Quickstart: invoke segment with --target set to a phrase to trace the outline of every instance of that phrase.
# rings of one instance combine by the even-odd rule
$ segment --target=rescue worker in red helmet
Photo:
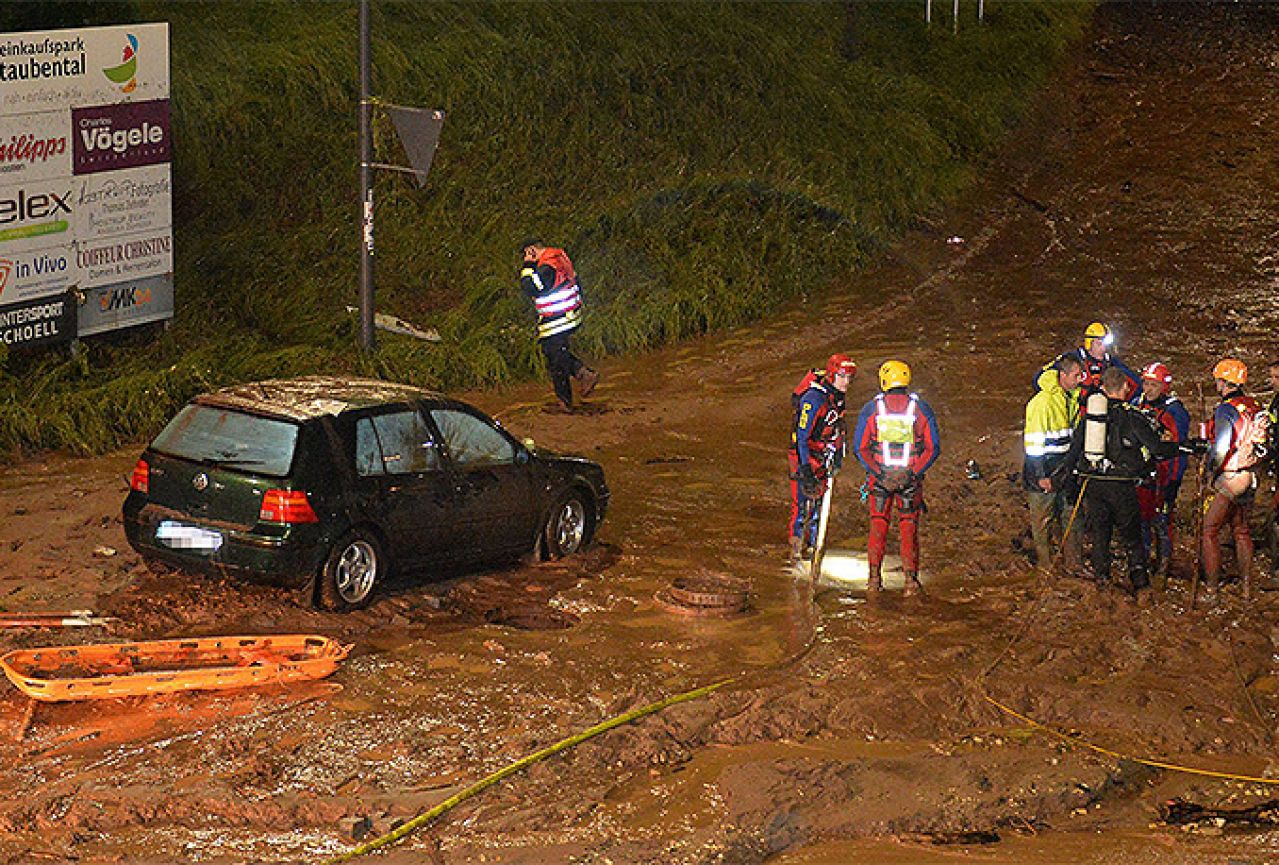
[[[910,367],[902,361],[888,360],[879,369],[880,393],[865,404],[859,415],[853,439],[857,457],[868,473],[867,486],[870,521],[867,594],[874,597],[882,591],[882,569],[890,520],[895,505],[899,514],[900,549],[905,579],[905,596],[920,594],[923,589],[918,579],[919,563],[918,526],[924,506],[924,475],[940,454],[939,432],[933,411],[923,399],[908,390],[911,379]]]
[[[1038,390],[1039,376],[1043,371],[1058,368],[1061,358],[1069,355],[1078,357],[1083,366],[1086,376],[1078,394],[1081,407],[1090,395],[1101,391],[1101,376],[1107,368],[1113,366],[1122,370],[1130,381],[1134,395],[1140,387],[1140,378],[1119,357],[1110,351],[1114,343],[1114,334],[1110,327],[1101,322],[1092,322],[1085,330],[1081,346],[1059,356],[1044,366],[1036,376],[1034,387]]]
[[[522,244],[523,263],[520,275],[520,288],[533,300],[538,317],[537,338],[543,352],[556,396],[565,411],[573,411],[573,394],[570,379],[577,381],[580,396],[584,398],[592,394],[600,375],[576,356],[570,349],[570,335],[581,323],[583,308],[582,295],[573,264],[564,250],[547,246],[540,239],[530,238]]]
[[[788,454],[791,484],[790,551],[793,562],[803,558],[816,540],[818,508],[813,505],[825,494],[830,473],[841,466],[846,445],[845,394],[857,371],[857,365],[844,353],[835,353],[828,359],[823,376],[808,376],[809,385],[796,404],[793,418],[791,442]]]
[[[1188,461],[1187,455],[1180,450],[1174,457],[1155,461],[1155,477],[1137,487],[1141,518],[1142,542],[1149,562],[1153,563],[1152,569],[1157,576],[1166,577],[1173,548],[1172,531],[1175,504]],[[1171,388],[1173,377],[1168,367],[1163,362],[1154,362],[1142,369],[1142,393],[1136,405],[1155,422],[1163,440],[1179,443],[1187,442],[1190,432],[1189,413]]]
[[[1233,534],[1245,599],[1251,598],[1253,547],[1249,519],[1257,481],[1256,472],[1266,457],[1265,444],[1269,434],[1268,417],[1256,399],[1244,392],[1247,375],[1247,366],[1237,358],[1225,358],[1213,368],[1214,383],[1221,400],[1215,411],[1208,430],[1208,467],[1211,472],[1211,487],[1215,494],[1204,516],[1202,550],[1206,589],[1210,596],[1215,595],[1221,576],[1220,534],[1225,527]]]

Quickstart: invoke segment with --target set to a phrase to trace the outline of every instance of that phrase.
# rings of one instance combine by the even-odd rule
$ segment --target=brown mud
[[[1279,696],[1273,628],[1279,591],[1245,605],[1232,585],[1217,604],[1188,612],[1190,489],[1183,491],[1182,540],[1168,590],[1151,609],[1069,578],[1042,586],[1031,567],[1019,475],[1021,414],[1034,370],[1097,319],[1115,324],[1129,362],[1168,361],[1193,415],[1200,416],[1195,384],[1225,351],[1264,367],[1279,317],[1279,7],[1139,3],[1102,6],[1092,33],[970,197],[914,233],[875,271],[756,327],[608,365],[587,412],[555,415],[544,384],[472,397],[520,433],[603,462],[615,500],[596,547],[568,563],[397,582],[369,610],[345,617],[311,610],[295,592],[146,570],[124,542],[117,511],[135,455],[22,463],[0,474],[0,605],[9,610],[90,608],[121,618],[108,636],[120,639],[281,631],[325,634],[357,646],[333,679],[300,687],[40,706],[19,740],[26,704],[9,688],[0,699],[0,861],[252,862],[317,861],[432,806],[513,760],[630,708],[727,677],[723,690],[599,737],[484,792],[380,858],[392,862],[1030,862],[1259,862],[1279,860],[1279,833],[1216,834],[1157,825],[1158,803],[1173,798],[1239,808],[1275,797],[1274,786],[1168,772],[1067,745],[996,709],[983,695],[1120,753],[1246,775],[1279,775],[1274,742]],[[804,368],[839,348],[863,365],[849,398],[854,408],[871,395],[875,368],[888,356],[907,360],[939,419],[945,453],[929,475],[923,542],[929,597],[867,604],[854,592],[810,584],[785,567],[787,393]],[[752,613],[733,619],[673,617],[653,601],[676,578],[709,571],[752,581]],[[851,470],[841,481],[830,538],[843,551],[862,547],[867,527]],[[106,639],[92,630],[0,632],[6,648]],[[966,461],[980,464],[982,479],[965,477]]]

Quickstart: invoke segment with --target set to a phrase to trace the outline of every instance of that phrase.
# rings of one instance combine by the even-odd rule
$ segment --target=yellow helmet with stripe
[[[1111,330],[1106,324],[1099,322],[1093,322],[1085,329],[1083,344],[1085,351],[1089,350],[1092,346],[1094,340],[1101,339],[1107,347],[1111,345],[1113,341],[1113,336]]]

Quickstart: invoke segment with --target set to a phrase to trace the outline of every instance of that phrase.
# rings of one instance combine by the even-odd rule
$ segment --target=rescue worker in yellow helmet
[[[900,551],[905,575],[905,596],[915,595],[923,591],[918,579],[919,561],[918,524],[924,508],[924,475],[940,454],[939,430],[932,408],[915,393],[909,391],[911,372],[909,366],[902,361],[888,360],[879,369],[880,393],[865,404],[859,415],[853,441],[858,459],[866,469],[870,521],[867,594],[873,596],[882,592],[882,565],[886,548],[888,531],[894,504],[899,512]]]
[[[1210,595],[1214,595],[1220,582],[1221,566],[1220,534],[1225,527],[1233,534],[1245,599],[1251,598],[1253,549],[1249,519],[1257,481],[1257,472],[1266,457],[1266,444],[1269,437],[1269,418],[1256,399],[1244,392],[1247,375],[1247,366],[1237,358],[1225,358],[1213,370],[1214,383],[1221,400],[1215,411],[1208,430],[1208,465],[1214,497],[1204,516],[1202,550],[1206,588]]]
[[[1085,378],[1080,390],[1079,401],[1082,406],[1091,394],[1102,391],[1101,377],[1106,369],[1113,366],[1123,371],[1129,380],[1134,398],[1140,392],[1141,382],[1140,377],[1116,355],[1110,352],[1115,342],[1113,330],[1101,322],[1092,322],[1085,330],[1081,346],[1061,355],[1042,367],[1041,372],[1059,368],[1061,359],[1067,356],[1077,356],[1083,366]],[[1038,390],[1039,376],[1037,372],[1034,387]]]

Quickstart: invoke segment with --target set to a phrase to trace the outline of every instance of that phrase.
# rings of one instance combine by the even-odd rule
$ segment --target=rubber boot
[[[866,590],[868,597],[876,597],[882,594],[883,588],[881,571],[882,565],[873,565],[869,567]]]
[[[590,367],[583,366],[574,377],[579,386],[579,396],[583,398],[589,397],[595,388],[600,378],[599,373]]]
[[[905,574],[903,597],[911,597],[922,596],[924,593],[922,585],[919,580],[916,572],[907,571]]]

